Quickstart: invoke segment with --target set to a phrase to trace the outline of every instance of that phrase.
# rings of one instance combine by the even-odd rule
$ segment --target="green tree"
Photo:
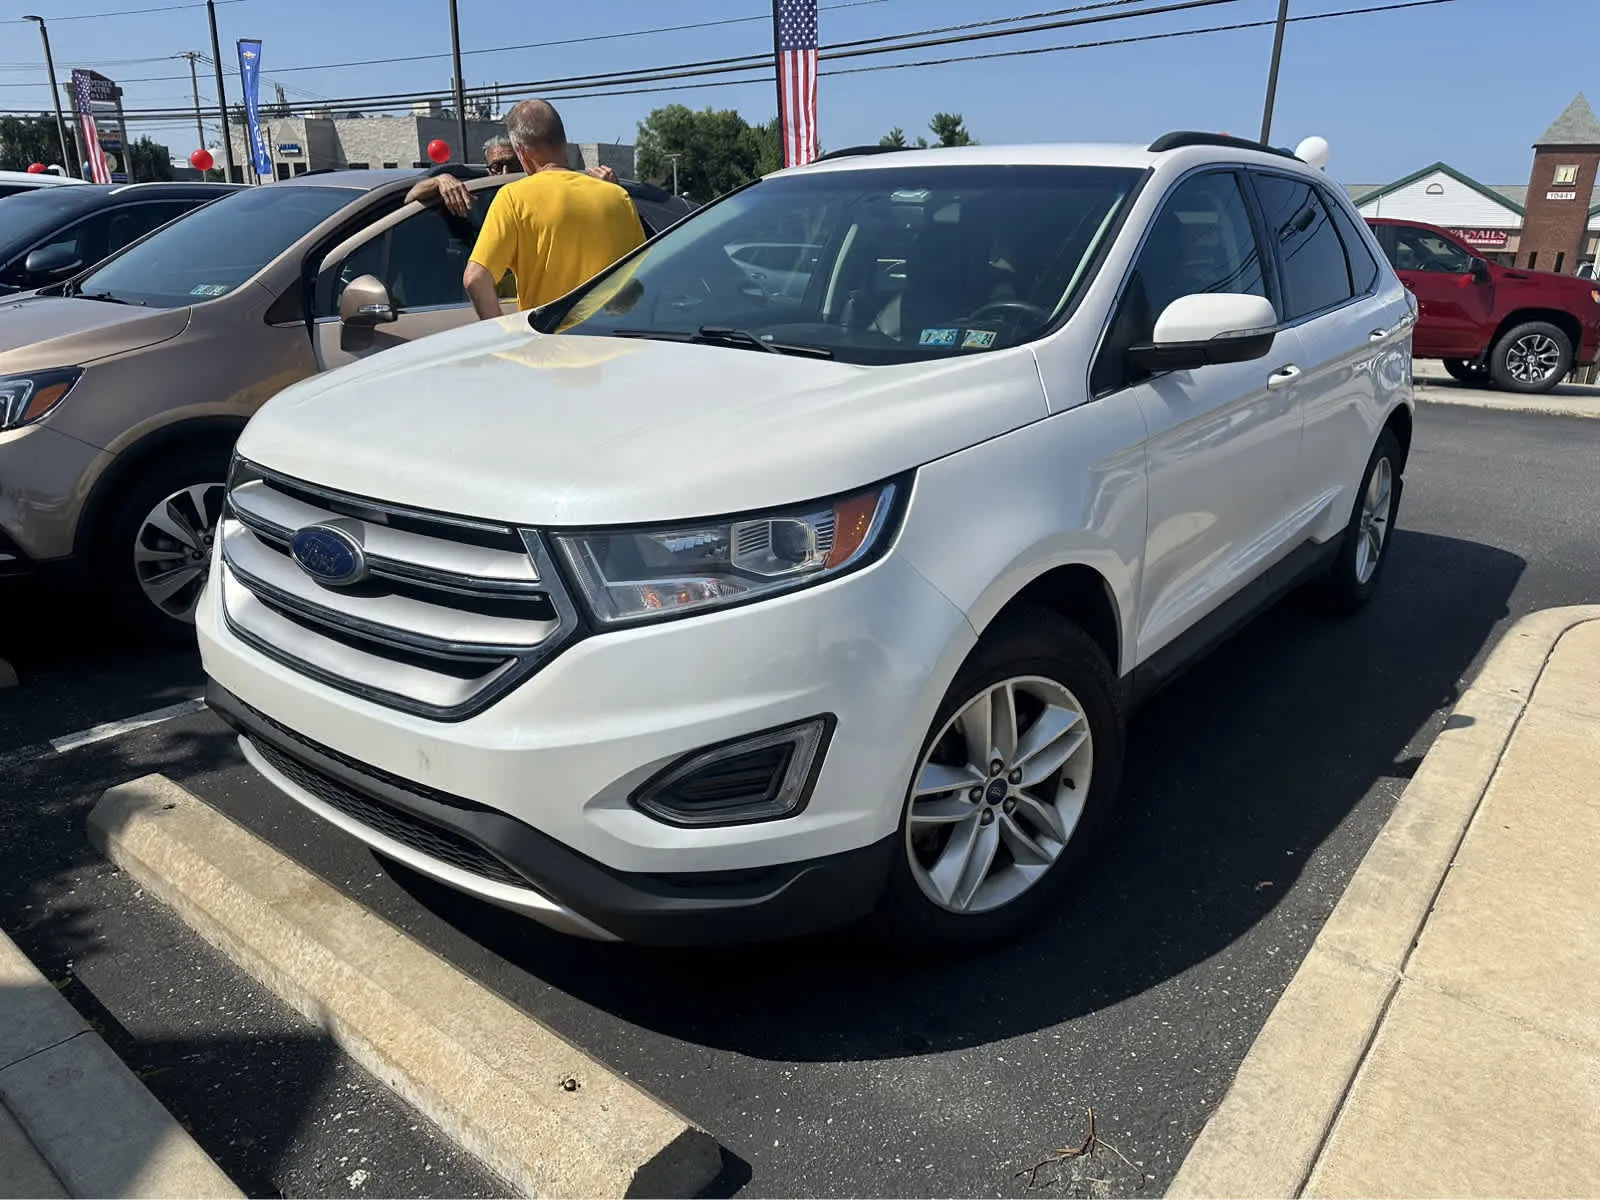
[[[976,144],[965,127],[962,114],[939,112],[934,115],[930,122],[930,129],[937,139],[937,144],[942,147],[966,146]]]
[[[908,142],[903,128],[896,126],[880,139],[879,146],[902,149],[908,147]]]
[[[763,161],[772,162],[777,142],[775,122],[753,128],[737,111],[706,109],[698,112],[678,103],[654,110],[638,127],[637,170],[641,178],[670,188],[673,178],[673,157],[677,155],[677,175],[680,192],[698,201],[709,201],[760,176]]]
[[[173,178],[171,156],[168,148],[155,142],[146,134],[128,145],[126,157],[130,181],[140,182],[169,181]]]
[[[78,155],[74,130],[69,123],[67,127],[69,162],[61,164],[61,150],[56,121],[54,115],[41,115],[37,117],[0,117],[0,170],[26,170],[32,163],[60,164],[72,175],[78,174]]]
[[[761,177],[783,168],[783,150],[778,118],[774,117],[770,121],[751,127],[751,139],[756,151],[756,174]]]

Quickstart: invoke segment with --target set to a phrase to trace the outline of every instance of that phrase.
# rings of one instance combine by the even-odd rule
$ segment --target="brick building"
[[[1519,265],[1561,272],[1573,269],[1588,252],[1588,230],[1600,157],[1600,123],[1584,95],[1580,93],[1534,145],[1534,158],[1525,205],[1525,214],[1519,244]]]
[[[1504,265],[1570,273],[1595,260],[1600,247],[1600,206],[1595,203],[1596,170],[1600,163],[1600,122],[1581,93],[1537,141],[1528,184],[1485,184],[1440,161],[1387,184],[1350,184],[1347,188],[1362,215],[1418,221],[1451,229],[1484,257]]]

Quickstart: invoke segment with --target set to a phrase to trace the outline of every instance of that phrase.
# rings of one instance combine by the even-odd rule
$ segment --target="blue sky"
[[[1431,8],[1290,25],[1285,51],[1273,141],[1291,145],[1310,133],[1328,137],[1334,150],[1329,172],[1347,182],[1384,182],[1440,159],[1488,183],[1526,182],[1533,141],[1581,89],[1600,106],[1600,1],[1588,0],[1454,0]],[[1264,28],[1025,57],[823,78],[820,121],[825,148],[875,140],[893,125],[916,134],[937,109],[961,112],[980,141],[1146,140],[1169,128],[1215,129],[1253,136],[1258,132],[1272,34]],[[449,51],[447,0],[237,0],[217,7],[225,59],[238,36],[262,37],[264,93],[279,79],[295,100],[447,87],[448,58],[380,66],[284,71],[290,67]],[[70,16],[186,3],[182,0],[31,0],[49,21],[58,72],[91,65],[124,82],[129,109],[189,105],[188,63],[161,57],[210,47],[203,7],[82,21]],[[459,0],[463,48],[468,51],[766,14],[767,0],[590,0],[582,4],[497,0]],[[769,23],[757,20],[711,28],[467,57],[468,84],[534,80],[770,51]],[[1071,6],[1071,0],[892,0],[828,9],[842,0],[822,0],[821,41],[827,43]],[[736,108],[753,121],[770,117],[776,106],[771,82],[559,102],[575,141],[633,141],[637,122],[654,106],[673,101]],[[1272,18],[1278,0],[1229,0],[1213,7],[897,56],[902,59],[1063,44]],[[0,110],[45,107],[49,101],[34,28],[4,20],[29,10],[27,0],[0,0]],[[193,122],[131,123],[134,134],[145,130],[184,157],[194,146]],[[1394,0],[1290,0],[1295,17]],[[214,91],[202,72],[203,97]]]

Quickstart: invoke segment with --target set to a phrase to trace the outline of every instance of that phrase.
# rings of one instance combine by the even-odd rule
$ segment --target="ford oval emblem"
[[[349,532],[331,524],[320,524],[302,528],[294,534],[290,546],[292,557],[304,572],[320,584],[332,587],[346,586],[362,581],[367,575],[366,557],[359,540]]]

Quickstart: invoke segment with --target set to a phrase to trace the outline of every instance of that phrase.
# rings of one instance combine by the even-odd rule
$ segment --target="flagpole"
[[[789,166],[787,127],[785,121],[785,100],[783,84],[782,59],[780,35],[780,0],[772,0],[772,23],[775,85],[777,104],[778,131],[780,139],[780,161],[783,167]]]

